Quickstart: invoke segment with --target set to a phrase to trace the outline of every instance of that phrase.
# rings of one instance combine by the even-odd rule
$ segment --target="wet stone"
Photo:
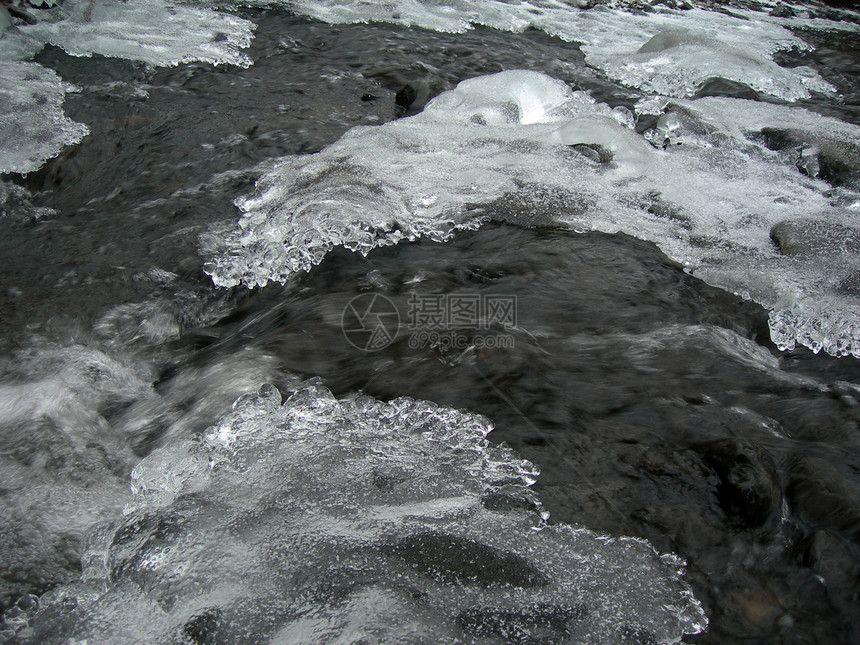
[[[600,145],[596,144],[574,144],[572,148],[587,158],[597,163],[602,164],[609,163],[612,159],[612,152]]]
[[[752,527],[762,526],[778,512],[782,498],[777,472],[772,459],[763,448],[743,439],[725,439],[713,443],[705,449],[703,457],[706,464],[711,467],[720,479],[718,490],[721,505],[727,514],[739,518],[746,525]]]
[[[620,645],[657,645],[658,642],[653,633],[641,627],[633,625],[624,625],[621,629],[619,634],[620,640]]]
[[[212,608],[198,614],[189,619],[183,626],[174,645],[217,645],[220,641],[218,637],[218,630],[222,620],[223,612],[217,608]]]
[[[765,127],[761,131],[765,145],[772,150],[791,151],[795,156],[795,162],[801,172],[812,177],[818,177],[835,185],[854,184],[858,179],[856,169],[860,152],[855,145],[837,139],[811,135],[800,130]]]
[[[795,17],[796,13],[789,6],[785,4],[779,4],[770,11],[770,15],[775,17],[784,18],[788,18]]]
[[[405,114],[414,114],[421,111],[431,97],[431,93],[429,85],[423,81],[412,81],[403,86],[397,93],[395,97],[395,104],[402,109]]]
[[[831,530],[818,529],[805,540],[803,558],[805,563],[823,578],[827,589],[847,595],[856,594],[860,587],[860,551],[857,546]]]
[[[860,540],[860,484],[856,475],[851,476],[843,469],[820,457],[814,456],[797,456],[792,464],[790,474],[791,481],[787,492],[792,506],[807,522],[832,527],[844,532],[854,540]]]
[[[777,246],[783,255],[793,256],[814,255],[837,253],[855,253],[860,252],[860,231],[838,223],[820,221],[800,220],[785,220],[774,225],[770,232],[771,239]]]

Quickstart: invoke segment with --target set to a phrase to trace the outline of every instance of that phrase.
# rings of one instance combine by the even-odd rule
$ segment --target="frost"
[[[311,269],[335,245],[366,253],[376,246],[424,236],[442,240],[458,229],[477,227],[489,218],[524,210],[533,220],[562,222],[578,230],[621,231],[656,243],[669,255],[712,284],[747,294],[758,302],[776,310],[796,310],[815,320],[836,313],[841,326],[827,328],[826,352],[860,347],[854,337],[858,315],[858,257],[848,245],[831,245],[838,253],[797,256],[781,252],[771,239],[771,229],[780,222],[841,222],[844,230],[855,230],[857,170],[860,165],[860,128],[797,108],[727,98],[663,101],[664,113],[646,137],[637,134],[622,115],[553,79],[535,72],[513,71],[466,81],[430,102],[423,113],[381,126],[356,128],[319,154],[284,158],[259,181],[256,192],[237,201],[243,215],[237,228],[225,238],[221,252],[204,268],[218,285],[262,285],[271,280],[286,281],[294,271]]]
[[[623,83],[653,93],[676,97],[692,96],[710,78],[719,77],[746,84],[757,91],[788,100],[808,98],[811,92],[832,93],[835,89],[810,68],[785,69],[773,62],[772,55],[779,50],[793,49],[810,50],[809,45],[782,26],[783,21],[756,12],[739,10],[732,15],[695,8],[684,11],[675,11],[654,7],[647,14],[633,14],[600,6],[581,12],[562,0],[499,0],[477,3],[464,0],[370,0],[359,2],[348,0],[289,0],[287,6],[317,19],[333,23],[390,22],[440,31],[462,32],[478,24],[513,32],[535,28],[568,41],[581,43],[588,63]],[[803,22],[804,27],[857,30],[857,25],[821,20]]]
[[[363,396],[336,399],[327,389],[309,384],[282,404],[279,392],[269,385],[236,401],[233,411],[195,441],[175,443],[151,454],[133,471],[134,500],[121,523],[94,531],[85,550],[83,583],[61,588],[41,598],[41,609],[28,621],[37,642],[237,642],[324,643],[369,641],[391,643],[516,643],[537,642],[617,643],[632,633],[660,643],[678,642],[682,634],[702,632],[708,621],[680,576],[683,565],[677,558],[658,555],[644,540],[607,538],[578,527],[543,525],[537,498],[528,490],[538,470],[504,446],[492,447],[485,438],[492,425],[483,417],[406,398],[385,403]]]

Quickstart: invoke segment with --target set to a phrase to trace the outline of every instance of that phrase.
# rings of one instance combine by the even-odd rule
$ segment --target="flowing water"
[[[629,11],[559,2],[65,2],[49,9],[17,8],[0,40],[0,199],[0,514],[0,643],[856,643],[860,570],[860,263],[859,14],[817,5],[739,4]]]

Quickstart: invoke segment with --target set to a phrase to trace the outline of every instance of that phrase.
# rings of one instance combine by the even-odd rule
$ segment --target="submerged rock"
[[[817,132],[796,128],[765,127],[760,131],[767,146],[773,150],[790,150],[795,156],[795,163],[799,170],[810,177],[823,179],[835,185],[851,184],[855,185],[860,178],[858,174],[860,166],[860,147],[856,142],[822,132]]]
[[[400,107],[406,115],[414,114],[422,110],[431,97],[431,91],[427,82],[419,80],[407,83],[396,93],[395,100],[396,105]]]
[[[818,456],[796,456],[791,466],[790,473],[790,482],[787,493],[792,506],[807,522],[832,527],[842,531],[856,542],[860,540],[860,483],[854,473],[847,472],[842,468]]]
[[[794,256],[829,255],[860,252],[860,231],[840,223],[817,220],[787,220],[776,223],[771,229],[770,236],[783,255]]]
[[[742,439],[724,439],[711,444],[704,450],[703,457],[705,463],[714,470],[720,480],[718,491],[720,502],[727,515],[736,517],[746,525],[752,528],[760,527],[779,514],[782,500],[782,492],[776,468],[771,457],[765,450],[749,441]]]
[[[449,535],[433,533],[426,533],[405,537],[383,549],[402,559],[415,569],[443,582],[465,585],[474,584],[481,586],[541,587],[549,584],[550,580],[527,560],[513,553],[507,553],[475,541],[460,539]]]
[[[539,643],[550,644],[566,642],[570,634],[570,622],[581,620],[588,612],[584,605],[573,606],[538,604],[518,611],[502,611],[492,608],[467,609],[457,616],[457,621],[464,631],[470,635],[481,638],[501,638],[506,643],[529,645]]]

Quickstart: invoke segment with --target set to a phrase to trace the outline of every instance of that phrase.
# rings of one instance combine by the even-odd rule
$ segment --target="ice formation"
[[[375,246],[425,235],[442,240],[456,229],[479,226],[487,217],[511,211],[511,204],[578,229],[623,232],[657,243],[666,253],[709,282],[747,296],[774,310],[774,339],[786,348],[796,341],[831,353],[860,355],[859,309],[855,284],[860,267],[851,245],[832,245],[825,254],[784,254],[771,239],[771,229],[781,221],[831,221],[854,231],[854,214],[860,203],[851,169],[860,164],[860,128],[797,108],[726,98],[661,101],[658,125],[643,137],[631,129],[632,118],[625,109],[611,109],[551,78],[535,72],[512,71],[462,82],[457,88],[434,99],[420,115],[381,126],[355,128],[330,147],[315,155],[285,158],[259,181],[257,192],[236,202],[244,213],[236,230],[225,240],[225,250],[205,267],[218,285],[262,285],[318,263],[332,246],[342,245],[365,253]],[[841,184],[836,190],[822,178]],[[816,321],[831,320],[818,330]]]
[[[237,401],[232,412],[196,440],[173,444],[151,454],[132,473],[133,500],[121,522],[94,530],[85,549],[83,581],[48,593],[22,635],[38,642],[258,642],[289,643],[382,642],[388,643],[677,642],[684,633],[699,633],[706,625],[704,614],[681,577],[681,563],[673,556],[659,556],[647,542],[628,538],[611,539],[574,526],[544,526],[538,501],[530,489],[538,470],[503,446],[491,447],[485,437],[492,427],[486,418],[424,402],[401,398],[387,403],[361,396],[337,399],[325,388],[308,384],[282,403],[280,393],[270,385]]]
[[[35,170],[65,146],[79,142],[88,132],[86,126],[71,121],[61,112],[65,93],[74,89],[53,72],[29,60],[47,43],[52,43],[77,56],[99,55],[138,60],[155,65],[174,65],[182,62],[197,61],[248,66],[252,61],[240,50],[249,45],[254,24],[229,14],[162,0],[137,0],[130,2],[70,0],[51,9],[40,11],[36,24],[0,28],[0,148],[0,172],[26,173]]]
[[[140,454],[158,446],[197,434],[226,412],[237,396],[275,378],[284,383],[297,380],[279,370],[273,356],[253,349],[217,360],[186,365],[157,389],[152,386],[158,372],[153,360],[121,350],[128,347],[128,333],[138,326],[114,309],[97,325],[107,343],[57,345],[34,336],[29,349],[0,358],[0,468],[3,474],[0,502],[3,529],[0,533],[0,560],[5,564],[0,575],[0,605],[6,607],[24,592],[39,592],[80,578],[80,545],[90,526],[118,517],[131,498],[128,473],[140,462]],[[11,625],[8,613],[5,622],[0,618],[0,643],[20,642],[6,631]]]
[[[57,155],[64,146],[79,142],[88,132],[87,126],[75,122],[65,116],[62,107],[66,92],[75,90],[74,86],[63,82],[56,73],[35,63],[15,60],[0,60],[0,172],[12,172],[23,173],[35,170],[47,159]]]
[[[111,432],[103,415],[111,406],[119,407],[152,394],[149,375],[98,350],[79,345],[55,347],[42,344],[40,348],[15,357],[14,377],[4,373],[0,387],[0,468],[4,476],[0,494],[0,515],[3,519],[3,530],[0,534],[0,559],[5,564],[0,579],[0,603],[6,606],[25,590],[45,588],[78,578],[78,545],[91,524],[115,517],[129,500],[126,474],[136,460],[121,438]],[[7,642],[6,635],[0,626],[0,641]]]
[[[807,43],[781,25],[781,20],[762,13],[737,9],[732,15],[695,8],[680,12],[656,7],[646,14],[634,14],[601,6],[585,11],[572,8],[571,3],[560,0],[495,0],[477,3],[466,0],[403,0],[399,2],[372,0],[357,2],[350,0],[288,0],[287,6],[317,19],[333,23],[390,22],[441,31],[462,32],[477,24],[514,32],[535,28],[568,41],[580,43],[588,63],[602,70],[612,78],[645,91],[676,97],[692,96],[710,78],[719,77],[746,84],[757,91],[788,100],[810,97],[810,92],[831,93],[834,88],[808,67],[784,68],[772,61],[775,51],[796,48],[802,50],[812,49]],[[804,20],[805,27],[857,30],[857,25],[820,20]]]
[[[116,2],[112,0],[80,1],[69,0],[32,25],[21,25],[18,30],[37,41],[55,44],[75,56],[88,56],[98,54],[109,57],[137,60],[161,66],[193,61],[248,66],[252,62],[241,50],[250,44],[254,25],[248,21],[226,13],[166,0],[151,0],[128,2]]]

